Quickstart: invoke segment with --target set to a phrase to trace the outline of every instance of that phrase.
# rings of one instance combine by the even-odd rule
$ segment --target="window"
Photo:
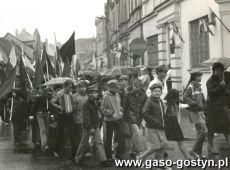
[[[209,47],[209,35],[207,31],[206,32],[204,27],[206,27],[203,22],[202,24],[202,20],[205,21],[209,20],[208,19],[208,17],[206,16],[190,22],[190,51],[191,67],[194,68],[200,67],[202,66],[202,62],[210,58]]]
[[[158,56],[158,35],[153,35],[155,36],[148,37],[147,40],[147,47],[148,61],[148,65],[154,67],[158,66],[159,65]]]

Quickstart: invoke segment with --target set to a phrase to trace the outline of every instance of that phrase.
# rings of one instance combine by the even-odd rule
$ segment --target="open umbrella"
[[[54,78],[50,80],[43,84],[43,86],[47,86],[58,85],[65,84],[63,83],[67,80],[72,80],[76,85],[77,81],[71,78],[67,77],[57,77],[59,78]]]
[[[217,58],[211,58],[203,62],[202,64],[208,66],[212,66],[214,63],[219,62],[223,64],[224,64],[225,67],[230,66],[230,58],[224,57],[221,57]]]
[[[101,73],[102,76],[115,76],[124,75],[128,75],[137,74],[138,72],[139,71],[135,68],[133,67],[129,67],[121,66],[120,67],[116,67],[106,70]]]

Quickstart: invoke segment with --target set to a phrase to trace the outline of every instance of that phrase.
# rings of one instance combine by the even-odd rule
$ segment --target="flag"
[[[34,39],[36,42],[34,48],[35,49],[34,52],[35,60],[38,58],[40,58],[42,53],[42,44],[40,36],[38,29],[35,29],[34,33],[33,37],[34,35]]]
[[[14,67],[14,68],[9,75],[3,84],[1,85],[0,90],[0,99],[2,99],[6,97],[7,97],[7,95],[13,91],[13,89],[16,77],[16,67]]]
[[[57,77],[56,74],[55,68],[53,64],[50,59],[50,56],[47,56],[47,60],[48,70],[48,74],[52,76],[53,77]],[[45,71],[45,73],[46,73],[46,72]]]
[[[171,23],[172,28],[174,32],[180,39],[184,44],[184,41],[178,28],[176,24],[175,23]]]
[[[52,63],[53,62],[51,62],[46,50],[46,46],[44,44],[43,48],[44,46],[43,50],[42,57],[41,65],[43,70],[43,73],[46,73],[48,75],[52,75],[50,76],[56,77],[56,75],[54,67]]]
[[[6,65],[6,69],[5,74],[6,72],[6,77],[8,77],[12,70],[13,70],[17,63],[17,59],[15,50],[14,46],[12,46],[11,51],[9,55],[9,59]]]
[[[27,57],[28,56],[24,55],[23,59],[27,72],[31,78],[32,77],[33,77],[35,72],[35,68],[34,67]]]
[[[76,71],[76,76],[78,76],[81,69],[81,67],[77,56],[76,61],[76,69],[75,73]]]
[[[19,66],[20,70],[20,74],[19,78],[21,87],[22,93],[24,93],[24,96],[27,96],[27,89],[31,89],[32,87],[30,83],[30,80],[28,75],[26,71],[26,68],[23,61],[22,57],[20,57],[20,66],[19,64],[20,68]]]
[[[208,32],[212,35],[214,35],[210,28],[209,27],[208,23],[207,22],[204,18],[203,18],[199,20],[199,31],[200,35],[204,32]]]
[[[6,76],[5,71],[5,65],[2,63],[0,63],[0,88],[1,86],[5,80]]]
[[[69,60],[68,56],[67,58],[66,56],[64,66],[62,74],[62,77],[71,77],[71,66]]]
[[[75,32],[73,32],[73,33],[69,39],[60,49],[59,53],[62,58],[63,61],[66,61],[65,58],[68,58],[70,63],[71,63],[72,59],[72,57],[75,53],[75,37],[74,39],[75,35]]]
[[[62,63],[59,53],[59,49],[56,45],[56,66],[55,64],[56,75],[60,77],[62,73],[62,69],[61,64]]]
[[[40,60],[38,57],[36,61],[35,74],[33,82],[33,87],[36,88],[37,88],[45,81],[44,76],[43,70],[41,64]]]
[[[210,7],[209,9],[211,13],[211,15],[215,16],[220,22],[222,25],[223,26],[224,26],[226,30],[230,33],[230,30],[229,29],[224,23],[215,13]]]

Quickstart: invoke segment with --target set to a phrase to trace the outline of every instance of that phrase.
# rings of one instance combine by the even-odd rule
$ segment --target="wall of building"
[[[185,43],[180,45],[182,45],[181,57],[182,57],[182,85],[184,88],[189,80],[190,75],[187,69],[191,69],[190,46],[191,48],[190,35],[190,22],[194,20],[198,19],[209,14],[209,7],[216,13],[218,14],[219,6],[215,1],[216,0],[185,0],[181,2],[181,25],[182,37],[184,38],[185,42]],[[214,35],[213,37],[210,33],[209,35],[209,42],[210,58],[220,57],[221,51],[221,39],[220,24],[218,21],[216,27],[210,27]],[[206,97],[207,92],[206,89],[206,82],[208,78],[209,78],[211,74],[211,70],[209,69],[208,71],[204,71],[203,76],[202,83],[201,81],[203,91],[204,91]]]

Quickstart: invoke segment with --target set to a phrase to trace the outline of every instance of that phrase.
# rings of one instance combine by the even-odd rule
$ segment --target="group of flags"
[[[14,46],[13,45],[9,55],[9,59],[6,65],[1,65],[0,70],[0,77],[1,81],[0,90],[0,100],[6,98],[8,94],[12,92],[18,86],[21,91],[26,95],[28,89],[37,88],[52,77],[74,77],[78,76],[78,73],[80,69],[80,65],[78,59],[74,58],[75,50],[75,31],[71,36],[67,42],[59,49],[55,42],[56,49],[55,50],[55,59],[53,59],[47,54],[46,44],[41,42],[39,33],[37,31],[36,43],[34,51],[34,56],[35,62],[31,63],[23,51],[23,47],[21,47],[22,54],[18,57],[16,54]],[[75,68],[71,67],[71,62],[75,63]],[[75,60],[73,62],[73,57]]]

